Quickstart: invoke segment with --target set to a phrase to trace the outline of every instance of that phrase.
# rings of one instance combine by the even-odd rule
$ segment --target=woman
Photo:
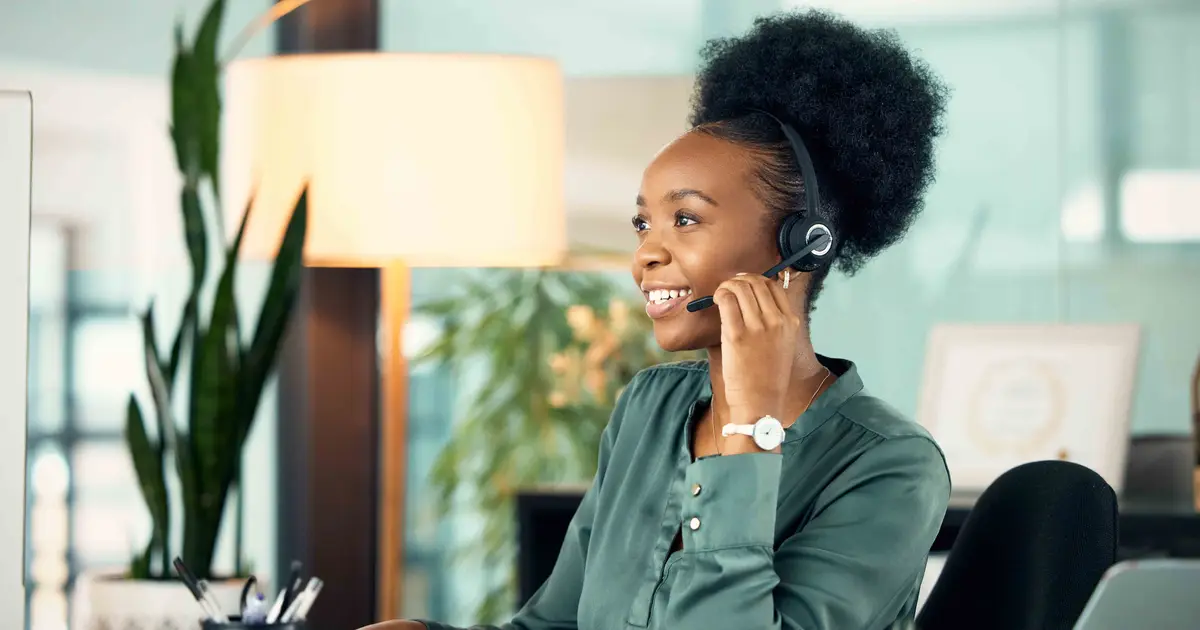
[[[707,348],[708,361],[659,365],[639,373],[625,389],[603,434],[598,472],[573,521],[551,577],[506,628],[525,630],[647,628],[671,630],[789,628],[846,630],[888,628],[911,621],[926,559],[947,505],[950,483],[941,452],[924,430],[866,391],[853,363],[815,354],[807,324],[831,261],[848,274],[901,237],[916,215],[933,172],[933,142],[939,131],[946,90],[887,33],[865,31],[823,12],[807,12],[760,19],[746,36],[708,43],[697,84],[691,130],[661,150],[644,173],[633,225],[640,242],[633,264],[633,277],[645,295],[657,342],[668,351]],[[806,183],[799,163],[806,146],[820,182],[819,218],[830,223],[836,244],[824,256],[812,255],[772,280],[760,274],[782,260],[776,234],[789,215],[806,214]],[[372,628],[445,630],[450,627],[434,622],[390,622]],[[687,310],[687,301],[713,294],[717,309]],[[792,147],[783,129],[786,124],[797,132],[803,146]]]

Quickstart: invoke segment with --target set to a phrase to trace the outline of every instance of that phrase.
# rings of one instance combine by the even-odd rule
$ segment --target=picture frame
[[[1077,462],[1096,471],[1120,494],[1122,489],[1129,442],[1131,406],[1138,361],[1141,328],[1133,324],[939,324],[929,334],[917,420],[929,430],[945,454],[955,494],[977,494],[1005,471],[1028,461],[1055,459]]]

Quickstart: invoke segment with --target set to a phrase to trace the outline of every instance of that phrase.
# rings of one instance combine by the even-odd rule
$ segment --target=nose
[[[658,237],[651,235],[647,235],[642,241],[636,251],[634,258],[635,266],[642,269],[651,269],[657,266],[664,265],[668,263],[670,259],[670,253]]]

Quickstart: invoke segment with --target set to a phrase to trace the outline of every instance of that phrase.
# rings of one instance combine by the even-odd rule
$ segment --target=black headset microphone
[[[812,272],[829,263],[836,244],[836,239],[821,205],[815,169],[806,147],[795,129],[770,113],[758,111],[773,119],[780,126],[796,157],[803,178],[805,194],[805,207],[788,215],[782,222],[777,233],[777,247],[782,261],[763,274],[766,278],[773,278],[789,267],[802,272]],[[689,312],[694,312],[713,306],[713,296],[705,296],[689,302],[686,307]]]

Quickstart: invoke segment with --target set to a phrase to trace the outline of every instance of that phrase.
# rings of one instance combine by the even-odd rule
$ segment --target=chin
[[[681,352],[705,349],[713,345],[706,340],[707,335],[694,327],[681,325],[683,322],[673,321],[659,321],[654,323],[653,327],[655,339],[660,348],[667,352]],[[719,340],[719,331],[717,336]]]

